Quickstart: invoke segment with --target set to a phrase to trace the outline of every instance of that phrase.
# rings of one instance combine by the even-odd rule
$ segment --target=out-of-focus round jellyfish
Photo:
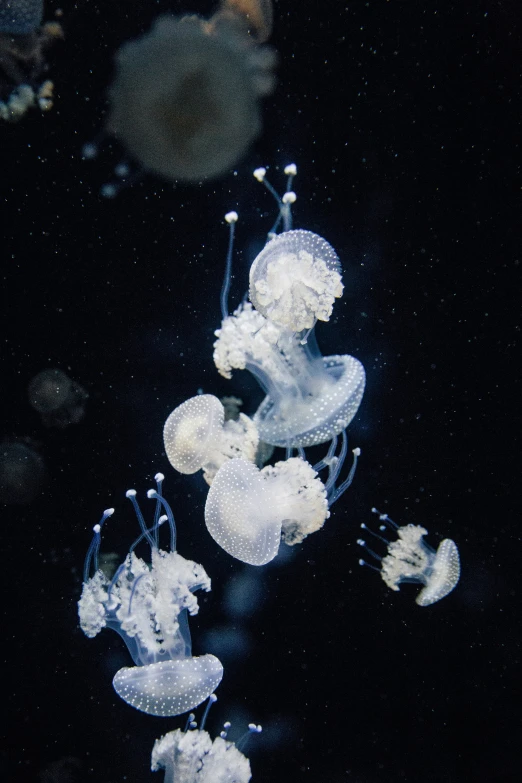
[[[211,535],[220,546],[232,556],[246,563],[261,566],[273,560],[278,553],[281,540],[290,545],[299,544],[310,534],[320,529],[330,514],[329,508],[349,486],[353,479],[360,450],[354,449],[354,461],[348,478],[340,485],[336,487],[336,480],[346,454],[346,437],[343,441],[343,456],[330,461],[328,479],[324,485],[315,468],[301,457],[293,457],[262,469],[242,459],[235,459],[224,463],[217,473],[208,494],[205,507],[205,523]],[[322,460],[316,468],[320,469],[328,464]]]
[[[63,30],[57,22],[50,22],[41,26],[43,14],[43,0],[0,0],[0,118],[9,122],[17,122],[31,106],[37,106],[43,111],[49,110],[53,104],[53,82],[48,80],[39,83],[39,78],[46,69],[45,50],[56,40],[63,37]]]
[[[223,667],[216,657],[209,654],[198,657],[191,656],[191,641],[187,614],[196,615],[199,608],[194,592],[199,589],[210,590],[210,580],[202,566],[179,555],[176,550],[176,534],[173,513],[161,492],[162,474],[156,474],[157,490],[149,490],[147,497],[157,500],[153,525],[148,529],[136,498],[136,490],[129,490],[126,494],[133,504],[142,532],[128,554],[110,581],[97,564],[101,537],[101,527],[115,509],[107,509],[94,529],[94,537],[85,562],[83,591],[78,605],[81,628],[88,637],[93,638],[105,627],[112,628],[123,638],[136,666],[121,668],[113,678],[113,686],[119,696],[132,706],[149,714],[166,717],[182,714],[201,704],[217,687],[223,677]],[[168,522],[170,530],[170,552],[159,549],[159,529],[163,522]],[[147,543],[151,552],[151,564],[137,557],[134,550],[142,541]],[[94,576],[89,575],[94,563]]]
[[[275,82],[273,73],[276,57],[272,49],[257,43],[267,37],[271,28],[271,6],[269,0],[225,0],[210,20],[195,16],[160,16],[147,34],[122,46],[116,56],[116,75],[109,91],[109,110],[106,129],[118,138],[128,151],[144,168],[166,179],[193,183],[222,175],[241,159],[261,130],[260,98],[272,92]]]
[[[259,734],[262,730],[261,726],[252,723],[248,725],[248,731],[236,744],[227,740],[227,733],[231,726],[230,722],[225,723],[222,732],[212,741],[209,735],[204,729],[205,721],[211,701],[210,699],[199,730],[192,714],[189,725],[190,729],[183,731],[179,729],[172,731],[155,741],[152,753],[151,764],[152,771],[165,770],[164,783],[197,783],[225,783],[248,783],[251,779],[251,770],[249,761],[240,750],[249,734]]]
[[[329,441],[346,429],[358,410],[365,389],[365,373],[362,364],[350,355],[322,356],[316,343],[314,327],[317,320],[329,321],[334,301],[343,293],[340,264],[335,250],[321,236],[305,230],[292,230],[290,206],[295,200],[295,193],[289,189],[297,169],[293,163],[284,169],[288,176],[287,191],[281,199],[265,178],[266,169],[257,169],[253,175],[268,188],[278,202],[279,214],[265,247],[253,262],[250,273],[250,302],[243,302],[232,315],[228,315],[228,296],[236,212],[224,216],[231,228],[225,276],[221,296],[222,325],[215,333],[218,339],[214,344],[214,362],[221,375],[231,379],[232,369],[248,369],[254,376],[267,395],[253,417],[262,442],[281,447],[305,447]],[[285,230],[279,234],[274,233],[281,221]]]
[[[40,492],[47,479],[47,470],[43,459],[36,447],[29,439],[7,438],[0,443],[0,503],[18,505],[30,504]]]
[[[165,422],[163,433],[165,450],[170,463],[178,471],[185,474],[192,474],[202,469],[205,480],[211,485],[215,475],[223,463],[230,459],[241,457],[251,462],[255,460],[259,440],[256,427],[252,420],[240,412],[237,419],[225,419],[225,408],[216,396],[203,394],[190,398],[173,410]]]
[[[428,606],[442,599],[454,589],[460,579],[460,561],[458,549],[454,541],[450,539],[443,539],[436,551],[423,540],[428,531],[419,525],[399,526],[384,514],[373,508],[372,510],[384,524],[379,527],[382,532],[388,525],[397,535],[397,540],[389,542],[385,537],[374,532],[363,523],[361,527],[387,546],[387,555],[383,558],[369,548],[365,540],[359,538],[357,543],[368,551],[374,559],[380,561],[380,569],[361,559],[359,564],[368,566],[380,572],[382,579],[389,588],[395,591],[399,591],[399,585],[404,582],[412,582],[424,584],[423,588],[416,598],[416,603],[421,606]]]
[[[89,395],[83,388],[60,369],[45,369],[32,378],[28,386],[28,396],[30,405],[41,414],[42,421],[45,426],[52,426],[64,428],[73,423],[77,423],[83,418],[85,411],[85,404]]]

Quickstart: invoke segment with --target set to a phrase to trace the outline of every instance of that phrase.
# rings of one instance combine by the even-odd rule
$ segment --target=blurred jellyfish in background
[[[47,479],[47,470],[43,459],[36,446],[30,439],[14,438],[5,438],[0,443],[0,503],[18,505],[30,504],[39,494]]]
[[[382,524],[379,529],[384,532],[387,526],[397,534],[397,540],[391,542],[383,536],[373,531],[363,523],[360,527],[369,532],[374,538],[387,546],[387,554],[383,557],[374,552],[363,539],[358,539],[357,543],[366,549],[375,560],[380,562],[380,568],[360,559],[358,564],[367,566],[379,571],[384,582],[391,590],[398,591],[401,583],[410,582],[424,584],[423,588],[416,598],[416,603],[421,606],[428,606],[442,599],[454,589],[460,579],[460,560],[457,545],[450,539],[444,539],[436,551],[423,540],[428,531],[421,526],[409,524],[405,526],[399,526],[384,514],[373,508],[372,512],[378,515]]]
[[[115,509],[107,509],[94,529],[94,537],[86,557],[82,595],[78,604],[80,627],[89,638],[93,638],[105,627],[113,629],[123,638],[136,666],[121,668],[113,678],[113,686],[119,696],[132,706],[148,714],[165,717],[183,714],[201,704],[218,686],[223,676],[223,666],[214,655],[192,656],[188,614],[197,615],[199,608],[194,592],[199,589],[210,591],[210,580],[202,566],[179,555],[176,550],[176,530],[172,510],[162,495],[163,474],[156,474],[157,490],[149,490],[146,496],[156,501],[153,525],[148,529],[136,498],[135,489],[126,493],[133,506],[141,528],[141,534],[131,547],[128,555],[110,580],[99,567],[98,558],[103,524]],[[170,552],[159,549],[160,525],[167,521],[170,534]],[[135,549],[140,543],[148,544],[151,556],[150,564],[135,555]],[[89,575],[94,564],[94,575]]]
[[[42,76],[48,68],[45,57],[46,51],[55,41],[64,37],[61,25],[56,22],[48,22],[41,26],[43,15],[43,0],[0,0],[0,119],[10,122],[17,122],[33,105],[43,111],[48,111],[53,106],[53,82],[47,79],[42,81]]]
[[[123,44],[116,55],[116,74],[109,91],[109,108],[106,130],[118,138],[131,156],[146,170],[168,180],[192,183],[221,176],[238,163],[262,129],[260,98],[271,93],[275,85],[274,69],[277,57],[271,48],[258,45],[269,37],[272,24],[271,0],[222,0],[217,12],[209,19],[193,15],[164,15],[157,18],[149,32],[139,38]],[[93,157],[97,151],[95,145],[86,145],[84,156]]]
[[[85,404],[89,395],[83,388],[60,369],[45,369],[32,378],[28,386],[28,396],[30,405],[40,414],[44,425],[50,427],[64,428],[71,424],[77,423],[83,418],[85,411]]]

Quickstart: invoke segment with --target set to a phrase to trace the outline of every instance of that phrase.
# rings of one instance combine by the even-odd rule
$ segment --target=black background
[[[57,96],[53,112],[28,114],[18,125],[0,127],[2,211],[2,433],[33,438],[47,462],[50,482],[30,506],[3,506],[2,676],[8,728],[3,750],[7,781],[161,781],[149,771],[152,741],[185,720],[151,718],[128,707],[110,687],[113,672],[130,661],[123,643],[109,630],[88,641],[77,626],[76,605],[90,529],[108,505],[118,509],[107,532],[106,549],[123,554],[138,530],[124,493],[131,486],[144,493],[158,469],[166,474],[165,493],[177,513],[179,552],[203,563],[214,583],[191,624],[195,652],[206,652],[209,630],[228,622],[222,601],[227,580],[244,570],[210,540],[201,514],[207,489],[200,476],[180,477],[169,466],[162,449],[161,429],[169,410],[197,391],[243,396],[246,412],[254,410],[261,394],[251,378],[237,372],[230,383],[219,377],[212,362],[213,330],[219,326],[219,294],[228,237],[222,217],[230,208],[239,211],[232,301],[242,298],[250,264],[275,216],[273,202],[251,175],[254,166],[269,164],[273,185],[283,188],[282,165],[297,162],[295,224],[323,235],[336,249],[344,267],[345,295],[317,336],[324,353],[353,353],[367,368],[367,392],[348,437],[363,450],[356,479],[322,530],[305,542],[291,561],[265,568],[258,588],[263,603],[248,619],[231,622],[247,629],[251,647],[241,656],[222,657],[226,672],[207,726],[213,735],[230,718],[238,736],[249,719],[267,730],[247,745],[255,782],[515,781],[520,773],[519,636],[520,523],[515,516],[519,461],[516,433],[518,301],[515,295],[520,176],[520,7],[515,0],[485,2],[284,0],[276,1],[273,43],[280,53],[277,91],[264,102],[264,134],[233,174],[201,186],[175,186],[145,175],[110,201],[98,195],[124,153],[109,139],[96,162],[81,161],[81,147],[101,130],[114,52],[123,41],[145,32],[158,12],[210,11],[209,3],[63,2],[66,39],[50,55]],[[416,585],[392,594],[374,572],[357,566],[359,525],[375,504],[400,522],[425,524],[432,544],[451,536],[460,548],[463,576],[455,593],[428,609],[415,605]],[[63,431],[46,429],[27,402],[26,387],[33,374],[46,367],[62,367],[91,394],[84,421]],[[74,774],[51,772],[49,764],[73,756]]]

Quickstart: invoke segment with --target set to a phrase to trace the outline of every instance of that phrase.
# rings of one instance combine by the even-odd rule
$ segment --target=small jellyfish
[[[179,729],[172,731],[155,741],[152,753],[151,764],[152,771],[165,770],[164,783],[219,783],[248,783],[251,779],[250,763],[239,748],[243,748],[246,740],[250,734],[259,734],[263,727],[252,723],[248,725],[248,731],[236,744],[227,740],[227,733],[231,726],[229,722],[225,723],[223,731],[212,741],[209,735],[204,729],[205,722],[210,704],[217,697],[211,695],[199,730],[193,714],[189,716],[189,722],[185,732]]]
[[[85,411],[85,404],[89,395],[82,387],[61,370],[57,369],[45,369],[38,373],[30,382],[28,388],[28,396],[30,405],[41,414],[43,424],[48,427],[54,426],[60,428],[64,428],[71,424],[77,423],[83,418]]]
[[[39,494],[47,479],[47,470],[43,458],[39,452],[37,446],[28,438],[7,438],[0,442],[0,503],[16,505],[25,505],[31,503]]]
[[[147,496],[156,501],[153,526],[148,529],[136,498],[136,490],[129,490],[126,495],[132,503],[141,528],[141,534],[131,547],[128,555],[110,580],[97,565],[102,526],[115,509],[107,509],[94,529],[94,537],[86,557],[82,595],[78,604],[80,626],[89,639],[95,636],[105,627],[112,628],[123,638],[136,666],[121,668],[113,677],[113,687],[120,697],[137,709],[156,716],[175,716],[188,711],[200,704],[215,690],[224,675],[220,660],[209,654],[198,657],[191,656],[191,641],[187,614],[196,615],[199,608],[194,592],[199,589],[210,591],[210,580],[202,566],[179,555],[176,550],[176,533],[173,513],[161,490],[163,474],[156,474],[157,490],[149,490]],[[159,530],[165,521],[170,527],[170,552],[159,549]],[[151,564],[137,557],[134,550],[142,542],[147,542],[151,553]],[[89,575],[94,563],[94,575]]]
[[[214,16],[207,20],[197,16],[159,16],[148,34],[122,45],[116,56],[116,75],[109,92],[108,132],[116,136],[143,168],[169,180],[193,183],[220,176],[237,164],[261,130],[260,98],[272,92],[275,83],[273,72],[276,56],[271,48],[259,46],[256,38],[264,40],[271,28],[271,6],[268,0],[249,0],[245,2],[225,0]]]
[[[460,562],[459,553],[455,542],[450,539],[443,539],[436,551],[423,540],[428,531],[419,525],[399,526],[384,514],[373,508],[372,510],[384,524],[379,527],[382,532],[388,525],[397,535],[397,540],[391,541],[371,530],[364,523],[360,526],[387,546],[387,555],[382,557],[369,548],[365,540],[359,538],[357,543],[368,551],[374,559],[380,561],[380,569],[361,559],[358,564],[368,566],[380,572],[382,579],[389,588],[395,591],[399,591],[399,585],[404,582],[412,582],[424,584],[423,588],[416,598],[416,603],[421,606],[428,606],[440,600],[450,593],[458,583],[460,575]]]
[[[292,230],[290,206],[296,198],[290,186],[297,167],[293,163],[284,169],[288,176],[287,191],[281,199],[265,178],[265,168],[253,173],[277,199],[279,214],[264,248],[252,264],[250,278],[250,302],[242,302],[232,315],[228,315],[228,295],[236,213],[228,213],[225,218],[230,226],[230,240],[221,299],[222,325],[215,333],[218,339],[214,344],[214,362],[221,375],[230,379],[233,369],[246,369],[252,373],[267,395],[254,416],[260,440],[273,446],[290,447],[306,447],[330,441],[347,427],[357,413],[365,389],[365,373],[362,364],[351,355],[322,356],[316,342],[314,328],[316,320],[329,320],[335,298],[343,295],[339,260],[333,248],[321,237],[306,230]],[[281,222],[285,230],[279,234],[274,233]]]
[[[173,410],[165,422],[163,434],[165,449],[170,463],[178,471],[185,474],[193,474],[202,468],[205,481],[211,486],[214,477],[223,463],[229,459],[241,457],[252,462],[255,458],[259,439],[256,426],[250,418],[240,412],[237,419],[230,418],[225,420],[225,410],[223,404],[214,395],[202,394],[189,399]]]
[[[63,37],[63,30],[58,22],[49,22],[41,26],[43,14],[43,0],[0,0],[0,119],[10,122],[16,122],[33,106],[37,106],[42,111],[48,111],[53,105],[53,82],[47,79],[41,82],[40,78],[46,69],[45,51],[57,40]]]
[[[330,514],[329,508],[350,485],[353,479],[360,450],[354,449],[354,461],[348,478],[337,487],[336,481],[346,455],[346,436],[340,457],[323,460],[314,467],[301,457],[293,457],[262,469],[242,459],[235,459],[224,463],[217,473],[208,494],[205,507],[205,522],[210,534],[219,545],[232,556],[246,563],[259,566],[264,565],[276,557],[282,540],[290,546],[301,543],[307,536],[321,528]],[[327,466],[330,471],[325,485],[319,477],[318,471]]]

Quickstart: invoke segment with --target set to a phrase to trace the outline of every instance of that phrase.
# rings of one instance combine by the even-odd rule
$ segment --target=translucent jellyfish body
[[[121,141],[129,152],[144,168],[170,180],[192,182],[219,176],[235,165],[261,131],[260,97],[271,92],[274,86],[273,68],[275,64],[275,53],[267,47],[260,47],[249,33],[247,17],[230,3],[225,2],[215,16],[208,20],[193,16],[176,17],[168,15],[159,17],[148,34],[123,45],[116,55],[116,76],[109,93],[110,107],[107,129]],[[264,4],[250,0],[253,8]]]
[[[255,465],[240,459],[229,461],[218,471],[207,497],[205,508],[205,520],[207,528],[216,542],[233,557],[253,565],[264,565],[277,555],[282,537],[290,544],[301,542],[308,534],[321,528],[329,514],[326,492],[323,484],[310,464],[300,458],[293,458],[259,470]]]
[[[164,783],[216,783],[248,783],[251,778],[251,770],[249,761],[238,749],[234,743],[227,741],[225,732],[213,740],[206,731],[197,729],[183,732],[177,728],[156,741],[152,750],[151,767],[153,771],[165,769]]]
[[[81,628],[88,637],[93,638],[105,627],[112,628],[123,638],[136,666],[121,668],[114,677],[113,686],[119,696],[135,708],[152,715],[173,716],[187,712],[203,702],[215,689],[222,679],[223,669],[219,660],[211,654],[192,658],[190,634],[187,615],[198,613],[198,603],[194,593],[198,589],[210,590],[210,580],[202,566],[179,555],[175,549],[175,526],[172,511],[160,492],[163,475],[157,474],[157,490],[148,491],[148,497],[157,501],[152,528],[147,528],[133,489],[126,492],[136,512],[142,532],[111,580],[98,566],[101,527],[114,510],[108,509],[94,529],[94,538],[86,558],[82,596],[78,605]],[[165,520],[169,523],[171,538],[170,552],[159,549],[159,527]],[[134,549],[141,541],[147,541],[151,554],[150,564],[136,556]],[[95,571],[93,576],[88,576],[93,562]]]
[[[383,532],[387,526],[397,533],[397,540],[389,542],[382,536],[373,532],[362,523],[361,527],[387,545],[387,554],[382,558],[370,549],[365,540],[359,539],[357,543],[366,548],[375,559],[380,561],[380,571],[382,579],[391,590],[398,591],[400,583],[409,582],[420,583],[424,585],[415,602],[421,606],[427,606],[437,602],[450,593],[458,583],[460,576],[460,560],[456,543],[450,539],[443,539],[436,551],[423,540],[428,531],[421,526],[409,524],[405,526],[399,526],[386,515],[372,509],[384,524],[380,528]],[[372,565],[360,559],[360,565]]]
[[[250,270],[250,299],[256,310],[281,329],[298,332],[312,329],[317,320],[328,321],[331,315],[335,298],[341,297],[343,292],[340,263],[336,252],[328,242],[313,232],[302,230],[284,231],[269,241],[254,261]]]
[[[252,373],[267,394],[254,416],[260,440],[275,446],[288,447],[305,447],[329,441],[347,427],[357,412],[365,389],[365,373],[362,364],[350,355],[321,356],[312,331],[304,343],[299,333],[281,329],[257,311],[248,302],[241,305],[232,315],[225,318],[216,334],[218,338],[214,345],[214,362],[221,375],[229,379],[233,369],[247,369]]]
[[[85,411],[85,404],[88,398],[88,393],[77,383],[61,370],[57,369],[45,369],[37,374],[30,382],[28,388],[28,396],[30,405],[41,414],[42,420],[45,426],[54,426],[63,428],[73,423],[77,423],[83,418]]]
[[[214,395],[202,394],[189,399],[173,410],[165,422],[163,434],[165,449],[170,463],[178,471],[185,474],[193,474],[202,468],[205,479],[210,486],[217,471],[226,460],[239,457],[254,462],[259,439],[256,426],[250,418],[240,412],[237,419],[225,419],[225,410],[223,404]]]

